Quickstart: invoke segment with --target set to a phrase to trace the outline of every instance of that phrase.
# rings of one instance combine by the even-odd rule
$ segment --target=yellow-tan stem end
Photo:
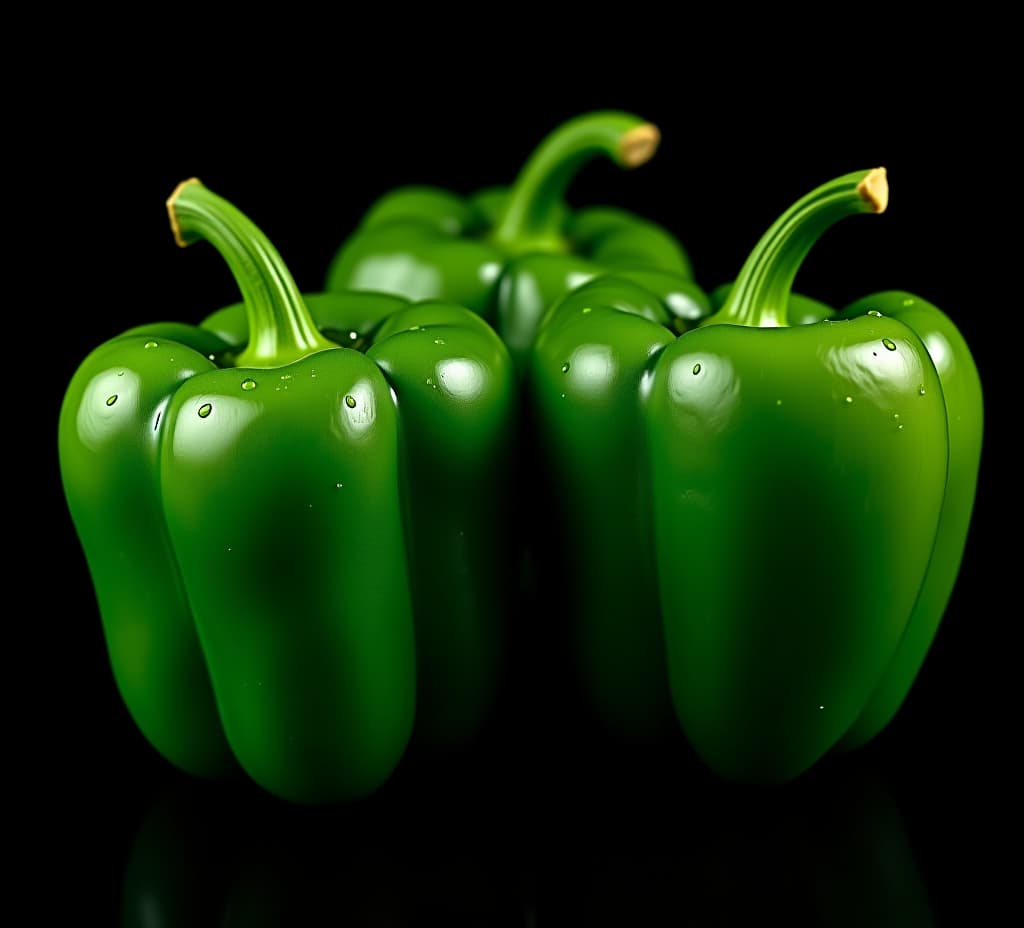
[[[886,170],[883,166],[870,171],[858,184],[857,191],[861,198],[870,206],[872,211],[879,214],[884,212],[888,204],[889,192]]]
[[[179,183],[166,201],[166,205],[172,231],[176,244],[181,248],[187,247],[189,243],[182,235],[175,208],[177,199],[181,192],[186,186],[194,184],[201,184],[201,182],[197,177],[192,177]]]
[[[645,163],[653,157],[659,145],[661,137],[660,131],[654,124],[646,123],[634,127],[623,134],[619,141],[619,161],[625,168],[635,168]]]

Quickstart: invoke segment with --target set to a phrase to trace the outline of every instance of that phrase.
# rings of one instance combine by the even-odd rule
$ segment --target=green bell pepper
[[[958,570],[973,502],[980,453],[982,408],[979,378],[966,344],[947,317],[927,302],[903,292],[876,294],[817,324],[790,325],[790,286],[803,258],[821,233],[843,215],[884,210],[889,190],[880,169],[839,177],[802,198],[771,227],[749,257],[721,309],[678,338],[669,330],[667,310],[629,282],[599,279],[567,296],[548,313],[534,347],[530,381],[541,449],[550,459],[572,559],[564,568],[581,607],[574,617],[574,647],[598,715],[631,731],[662,707],[667,690],[681,726],[702,759],[723,777],[748,781],[784,781],[799,775],[831,748],[861,745],[885,726],[906,696],[936,630]],[[627,584],[637,595],[629,608]]]
[[[660,226],[618,209],[595,207],[572,213],[564,206],[564,193],[581,165],[602,154],[624,168],[635,168],[653,157],[661,137],[655,126],[627,113],[605,111],[577,117],[554,130],[529,158],[510,190],[491,187],[465,199],[438,188],[409,187],[392,190],[369,210],[356,233],[339,249],[329,269],[326,286],[329,291],[354,289],[395,293],[414,299],[445,298],[466,306],[493,322],[517,364],[524,360],[543,311],[567,291],[602,272],[661,270],[687,278],[693,277],[689,260],[678,242]]]
[[[475,732],[492,702],[499,668],[503,546],[502,540],[515,381],[507,351],[486,323],[464,308],[441,302],[414,304],[384,295],[338,294],[313,298],[311,315],[277,251],[244,215],[194,180],[180,185],[167,203],[178,242],[211,241],[228,263],[246,300],[195,327],[170,322],[138,327],[101,345],[83,362],[71,381],[60,413],[59,450],[65,493],[92,575],[117,685],[137,725],[158,751],[187,772],[214,777],[241,765],[264,789],[296,801],[342,801],[365,794],[384,783],[402,756],[414,722],[425,737],[459,741]]]

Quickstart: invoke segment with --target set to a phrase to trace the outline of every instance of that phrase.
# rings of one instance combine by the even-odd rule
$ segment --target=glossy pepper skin
[[[414,299],[443,298],[465,305],[494,323],[518,367],[524,362],[542,313],[562,295],[597,274],[614,270],[625,274],[655,270],[691,279],[691,267],[685,251],[664,228],[619,209],[598,206],[572,213],[564,204],[565,191],[582,164],[602,155],[624,168],[634,168],[654,155],[661,137],[656,127],[628,113],[605,111],[580,116],[556,128],[533,153],[510,189],[488,188],[466,199],[436,187],[401,187],[386,195],[369,210],[356,233],[340,248],[327,273],[327,290],[357,289],[395,293]]]
[[[61,412],[59,450],[66,497],[93,577],[115,679],[132,716],[155,748],[184,770],[204,777],[229,773],[237,761],[258,784],[281,797],[304,802],[345,800],[364,795],[387,780],[407,745],[417,707],[417,677],[449,686],[453,692],[434,698],[434,727],[458,738],[472,732],[481,708],[444,717],[448,705],[466,698],[486,708],[498,651],[498,631],[491,603],[493,573],[474,571],[496,549],[484,539],[467,555],[501,479],[513,380],[506,350],[476,315],[449,304],[407,306],[395,298],[349,294],[314,300],[320,325],[331,335],[356,344],[380,321],[369,353],[343,348],[320,332],[276,250],[247,218],[196,181],[180,184],[168,204],[179,245],[205,238],[217,247],[238,279],[246,304],[217,313],[201,328],[166,322],[137,328],[98,347],[72,378]],[[441,466],[449,455],[466,483],[435,529],[436,553],[407,552],[433,515],[414,467]],[[441,598],[417,579],[427,569],[464,584],[467,592]],[[438,665],[435,639],[454,633],[445,623],[461,624],[459,646]],[[447,372],[454,361],[458,370],[432,389],[430,374]],[[417,462],[409,457],[426,442],[435,449]],[[478,460],[491,465],[499,461],[485,476],[472,469]]]
[[[639,404],[639,387],[650,357],[712,312],[707,297],[691,282],[672,288],[653,276],[644,285],[612,274],[585,283],[555,305],[541,325],[526,386],[536,435],[537,472],[546,480],[543,506],[553,530],[538,540],[537,566],[541,588],[563,591],[559,612],[568,618],[563,650],[583,703],[601,726],[626,739],[653,740],[676,729],[665,667],[665,649],[659,609],[646,458],[646,437]]]
[[[677,719],[702,760],[727,779],[774,783],[796,777],[834,746],[856,746],[876,734],[898,709],[916,674],[946,605],[965,540],[977,477],[982,413],[977,373],[966,346],[948,318],[924,301],[904,293],[877,294],[820,323],[789,325],[790,286],[801,261],[822,231],[845,214],[883,211],[889,194],[883,170],[839,177],[802,198],[772,226],[747,261],[722,308],[676,339],[642,293],[596,281],[553,307],[536,340],[531,378],[540,431],[569,500],[578,465],[588,462],[593,496],[627,491],[638,505],[608,512],[575,505],[574,542],[620,531],[621,549],[578,564],[572,574],[576,585],[601,584],[618,559],[643,593],[643,613],[580,613],[580,652],[604,655],[594,666],[620,677],[603,695],[625,690],[624,673],[612,664],[613,642],[627,640],[637,626],[653,642],[651,612],[660,612],[669,690]],[[586,450],[599,429],[626,418],[614,457],[598,457],[609,449]]]

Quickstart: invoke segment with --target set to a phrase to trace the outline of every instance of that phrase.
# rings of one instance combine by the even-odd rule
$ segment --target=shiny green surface
[[[531,155],[511,189],[490,188],[466,199],[436,188],[412,187],[393,190],[373,206],[354,235],[340,248],[327,274],[327,290],[378,290],[415,299],[443,298],[465,305],[494,323],[518,366],[523,364],[543,311],[569,290],[601,272],[655,269],[671,272],[686,280],[692,276],[689,260],[675,239],[659,226],[621,210],[595,206],[572,214],[564,205],[565,191],[581,166],[596,157],[606,156],[624,168],[639,166],[652,156],[658,143],[657,129],[633,115],[615,112],[598,112],[579,117],[555,129]]]
[[[664,296],[625,278],[607,275],[583,285],[557,304],[541,329],[533,350],[528,386],[537,439],[538,469],[551,482],[548,494],[557,541],[543,552],[539,568],[543,585],[563,587],[568,631],[568,648],[586,705],[604,727],[625,738],[649,738],[668,733],[672,717],[659,605],[646,458],[646,438],[640,408],[640,389],[648,361],[696,320],[673,314]],[[672,305],[708,316],[710,305],[692,292],[692,302],[677,300]]]
[[[841,746],[851,748],[867,742],[887,725],[906,697],[930,647],[954,587],[967,538],[977,483],[983,432],[983,402],[979,373],[964,339],[950,318],[928,301],[904,291],[891,291],[864,297],[842,311],[841,318],[855,318],[869,312],[897,320],[912,329],[923,342],[936,369],[946,407],[949,448],[947,481],[940,522],[926,575],[900,645],[866,707],[844,737]]]
[[[847,322],[790,328],[706,326],[678,340],[660,356],[650,386],[648,413],[658,567],[672,690],[679,721],[699,754],[713,769],[732,779],[783,782],[801,773],[838,741],[863,709],[902,638],[927,566],[939,518],[946,473],[945,411],[938,378],[923,346],[910,329],[894,320],[864,317]]]
[[[512,552],[509,534],[494,527],[509,524],[512,495],[511,449],[515,428],[514,377],[508,352],[482,318],[455,304],[434,300],[411,305],[404,299],[388,295],[350,292],[305,295],[319,330],[359,348],[383,372],[394,395],[401,421],[406,528],[416,624],[417,660],[416,736],[432,743],[461,743],[478,731],[492,707],[501,673],[501,648]],[[233,304],[201,322],[232,343],[245,343],[247,326],[243,304]]]
[[[578,601],[572,638],[594,710],[611,727],[633,731],[658,708],[658,681],[667,672],[675,715],[699,755],[713,770],[730,779],[761,782],[792,780],[838,743],[855,747],[888,723],[913,681],[950,593],[962,550],[974,492],[981,427],[980,387],[966,346],[947,318],[925,302],[901,293],[867,297],[833,320],[819,321],[828,307],[789,292],[799,264],[820,234],[845,214],[882,211],[887,195],[883,172],[860,172],[826,183],[790,208],[763,237],[713,316],[670,323],[664,304],[631,283],[599,279],[571,294],[549,311],[533,348],[530,383],[542,443],[566,520],[566,572]],[[651,634],[660,616],[664,640]]]
[[[479,728],[493,697],[500,651],[500,611],[493,606],[504,560],[500,540],[481,539],[483,522],[500,539],[513,380],[510,360],[498,337],[472,312],[449,304],[413,306],[384,295],[333,294],[311,299],[311,315],[272,246],[241,214],[197,183],[188,183],[171,198],[178,235],[213,241],[234,270],[246,301],[216,313],[197,328],[171,322],[137,329],[98,348],[79,368],[65,397],[60,424],[60,455],[66,495],[93,576],[114,672],[126,704],[145,735],[170,761],[199,776],[228,772],[236,759],[257,782],[278,795],[301,802],[351,799],[378,787],[396,767],[412,730],[414,714],[425,737],[461,741]],[[371,356],[336,344],[365,348],[377,334]]]
[[[512,507],[516,506],[512,469],[516,411],[515,376],[507,350],[490,326],[467,310],[450,303],[426,302],[408,307],[388,318],[366,355],[381,368],[395,392],[403,426],[403,440],[418,663],[416,735],[432,742],[461,743],[477,732],[494,704],[502,665],[502,645],[515,552],[510,532]]]
[[[59,434],[60,465],[66,497],[92,577],[114,676],[126,706],[144,735],[171,763],[199,776],[217,776],[237,769],[221,726],[208,673],[167,527],[159,483],[160,445],[165,431],[160,428],[167,402],[176,390],[195,375],[215,369],[206,354],[226,348],[221,340],[193,328],[193,348],[180,339],[173,354],[144,346],[164,339],[164,327],[153,326],[150,335],[126,336],[102,344],[85,359],[70,383],[61,411]]]

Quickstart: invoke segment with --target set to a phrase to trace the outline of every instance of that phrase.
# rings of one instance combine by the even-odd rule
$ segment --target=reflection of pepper
[[[275,249],[242,214],[195,182],[185,182],[168,203],[180,243],[208,238],[228,261],[246,298],[245,306],[214,314],[206,328],[169,323],[140,327],[95,349],[73,378],[62,409],[59,452],[67,499],[92,572],[116,680],[135,721],[158,750],[187,771],[210,776],[232,768],[232,755],[267,790],[300,801],[347,799],[371,791],[389,776],[406,746],[415,711],[418,657],[424,726],[431,735],[460,738],[474,731],[490,702],[499,650],[493,608],[501,554],[491,541],[500,508],[513,381],[507,352],[485,323],[466,309],[440,303],[403,307],[393,297],[340,295],[318,300],[318,326],[354,343],[385,314],[368,354],[341,348],[320,333]],[[413,548],[407,569],[405,528]]]
[[[323,809],[313,818],[236,791],[228,795],[195,782],[177,785],[153,805],[138,828],[125,862],[121,888],[121,928],[212,926],[219,928],[275,928],[296,925],[394,926],[441,924],[449,926],[525,924],[517,872],[483,854],[453,853],[435,828],[424,850],[419,850],[411,833],[419,822],[406,813],[392,818],[387,801],[377,803],[368,815],[351,814],[353,808]],[[396,856],[394,849],[399,840],[413,847]]]
[[[857,303],[834,321],[790,327],[787,313],[792,279],[814,240],[842,215],[883,210],[888,192],[883,170],[840,177],[800,200],[771,228],[751,255],[721,309],[677,339],[641,295],[603,297],[599,281],[570,295],[550,312],[535,345],[532,379],[543,439],[641,501],[624,525],[623,558],[643,550],[645,506],[652,511],[659,593],[672,698],[679,721],[703,760],[727,778],[782,781],[796,776],[845,736],[852,745],[864,741],[886,724],[909,688],[944,609],[963,547],[977,472],[981,416],[977,374],[961,337],[936,308],[907,294],[882,294]],[[606,419],[627,420],[629,407],[643,410],[650,464],[650,491],[629,477],[641,463],[622,440],[620,470],[584,450]],[[631,612],[610,630],[582,614],[587,646],[608,656],[607,642],[625,638],[636,621]],[[593,511],[580,525],[579,534],[607,534],[604,511]],[[611,549],[602,561],[585,563],[583,581],[616,568]],[[812,569],[790,570],[785,563],[797,554],[814,558]],[[575,487],[563,486],[570,504]]]
[[[889,790],[869,771],[852,764],[849,775],[838,776],[835,767],[804,789],[775,795],[705,791],[700,800],[661,818],[667,828],[686,830],[687,839],[674,846],[672,855],[623,854],[609,859],[568,860],[559,875],[562,905],[541,912],[551,924],[650,925],[735,925],[782,924],[797,926],[931,928],[935,923],[925,870],[915,858],[913,836]]]
[[[660,139],[657,128],[628,113],[597,112],[573,119],[553,131],[533,153],[510,190],[489,188],[466,200],[438,188],[414,187],[395,189],[372,207],[357,232],[338,252],[327,275],[328,290],[357,289],[395,293],[416,299],[440,297],[461,303],[493,321],[517,363],[529,348],[542,312],[565,292],[603,271],[663,270],[687,278],[692,276],[688,259],[676,240],[659,226],[618,209],[591,208],[572,214],[564,206],[563,194],[581,165],[602,154],[626,169],[641,165],[653,155]]]

